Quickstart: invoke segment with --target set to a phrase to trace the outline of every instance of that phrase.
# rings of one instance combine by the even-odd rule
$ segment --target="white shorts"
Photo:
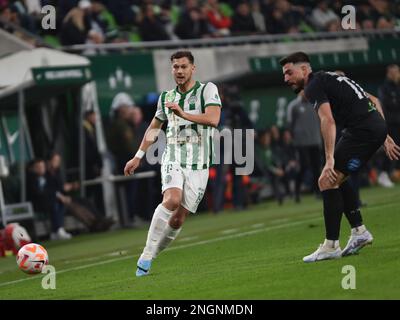
[[[177,163],[166,163],[161,165],[162,191],[163,194],[168,188],[180,188],[183,192],[181,205],[188,210],[193,213],[197,212],[197,208],[204,195],[207,185],[209,173],[209,169],[194,170],[183,168]]]

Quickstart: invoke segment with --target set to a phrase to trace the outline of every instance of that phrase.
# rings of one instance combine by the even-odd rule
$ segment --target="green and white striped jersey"
[[[206,108],[211,105],[216,106],[221,106],[221,102],[217,88],[215,84],[211,82],[204,84],[197,81],[193,87],[185,93],[180,93],[178,87],[172,90],[162,92],[159,98],[155,117],[161,121],[168,121],[166,133],[167,145],[162,158],[162,163],[179,163],[183,168],[187,168],[195,170],[208,168],[212,163],[212,159],[214,155],[213,142],[214,128],[209,126],[197,124],[186,120],[176,115],[169,109],[165,107],[165,102],[176,102],[185,112],[193,114],[199,114],[204,113]]]

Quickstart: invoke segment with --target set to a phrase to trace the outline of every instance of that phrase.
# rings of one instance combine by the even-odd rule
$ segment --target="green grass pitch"
[[[135,265],[146,238],[147,228],[122,230],[107,233],[80,235],[67,242],[43,242],[49,253],[50,264],[56,268],[56,290],[43,290],[41,284],[43,275],[29,276],[17,269],[14,257],[0,258],[0,299],[400,299],[400,186],[391,189],[371,188],[362,190],[362,199],[369,204],[362,211],[365,223],[374,236],[374,244],[363,249],[359,255],[340,259],[309,264],[302,263],[302,257],[314,251],[324,238],[322,203],[307,195],[299,205],[287,200],[282,207],[270,201],[241,212],[227,211],[218,215],[204,214],[189,217],[178,239],[154,261],[150,276],[135,278]],[[342,273],[342,268],[347,265],[355,266],[356,274],[356,289],[343,289],[341,283],[346,274]],[[350,231],[347,221],[343,216],[341,236],[341,248],[345,247]]]

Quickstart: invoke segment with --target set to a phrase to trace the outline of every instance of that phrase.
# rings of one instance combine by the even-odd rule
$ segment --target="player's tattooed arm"
[[[332,183],[336,183],[337,175],[334,169],[334,151],[336,136],[336,124],[332,114],[330,103],[326,102],[321,104],[318,110],[318,114],[320,119],[321,133],[323,137],[325,149],[325,155],[326,161],[325,166],[322,172],[321,176],[326,176]]]
[[[367,92],[367,95],[370,100],[375,106],[377,110],[381,115],[385,120],[385,118],[382,106],[378,98],[371,94]]]

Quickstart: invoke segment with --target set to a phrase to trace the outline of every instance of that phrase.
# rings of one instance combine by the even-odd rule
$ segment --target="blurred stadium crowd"
[[[189,0],[22,0],[0,0],[0,27],[23,37],[15,26],[20,26],[32,33],[45,38],[50,45],[70,45],[90,43],[105,43],[210,38],[242,35],[300,33],[323,31],[333,32],[341,30],[342,7],[348,3],[356,7],[357,30],[376,30],[400,28],[400,1],[378,0],[324,0],[318,1],[300,0]],[[53,5],[56,9],[56,30],[42,30],[41,25],[42,14],[40,8],[45,5]]]

